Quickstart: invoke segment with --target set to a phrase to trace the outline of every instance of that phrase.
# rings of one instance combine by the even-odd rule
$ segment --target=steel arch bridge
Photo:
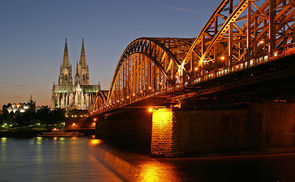
[[[214,12],[202,30],[196,38],[140,38],[135,40],[129,44],[122,54],[120,58],[112,80],[110,89],[107,96],[103,96],[99,92],[91,110],[92,114],[97,114],[125,106],[141,100],[157,95],[165,94],[182,90],[186,88],[193,87],[197,84],[204,81],[247,68],[291,54],[295,53],[294,43],[295,41],[295,0],[223,0]]]

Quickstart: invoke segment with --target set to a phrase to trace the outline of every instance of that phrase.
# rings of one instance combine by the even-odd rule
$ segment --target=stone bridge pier
[[[123,110],[117,113],[113,113],[109,115],[103,115],[97,116],[96,132],[96,138],[100,138],[108,141],[120,147],[121,146],[133,150],[133,149],[142,151],[146,153],[150,151],[151,136],[152,126],[152,113],[148,112],[146,108],[142,108],[138,109],[129,109]]]
[[[231,153],[244,151],[281,152],[292,151],[295,147],[295,103],[286,103],[272,102],[270,103],[253,103],[246,105],[227,108],[219,107],[212,109],[183,109],[175,108],[155,107],[152,112],[148,112],[147,109],[140,109],[127,111],[105,118],[101,118],[97,125],[96,134],[97,138],[106,138],[111,139],[118,144],[144,148],[144,150],[149,151],[152,155],[170,157],[214,153]]]

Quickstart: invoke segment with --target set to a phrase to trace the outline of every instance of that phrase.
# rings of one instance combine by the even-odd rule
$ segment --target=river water
[[[44,138],[40,137],[29,139],[18,139],[2,137],[0,140],[0,182],[27,182],[85,182],[99,181],[104,182],[112,182],[123,181],[117,175],[107,168],[99,161],[97,156],[99,152],[98,148],[103,147],[100,140],[74,137],[70,138]],[[127,154],[120,150],[119,154],[138,166],[140,170],[131,174],[127,169],[127,174],[133,176],[138,176],[130,181],[148,182],[181,182],[185,181],[194,182],[218,182],[223,181],[246,182],[250,181],[269,182],[295,182],[295,153],[237,155],[227,156],[213,156],[190,158],[152,158],[147,156],[143,157],[138,155],[127,153]],[[118,169],[126,170],[129,165],[123,162],[125,165],[120,164]],[[108,157],[110,162],[114,162],[115,159]],[[105,147],[104,150],[109,150]]]
[[[85,181],[89,182],[96,181],[113,181],[111,182],[122,181],[116,175],[106,168],[95,158],[89,152],[89,147],[93,147],[91,144],[91,139],[85,138],[75,138],[77,137],[69,138],[45,138],[39,137],[31,139],[18,139],[1,137],[0,140],[0,181],[3,182],[15,181],[46,182],[68,182]]]

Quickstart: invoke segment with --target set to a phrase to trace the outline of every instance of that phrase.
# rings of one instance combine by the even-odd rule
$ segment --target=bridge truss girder
[[[201,78],[207,74],[239,64],[255,58],[270,54],[284,47],[284,46],[295,42],[295,0],[223,0],[208,21],[196,38],[140,38],[135,40],[128,45],[121,56],[114,75],[108,95],[106,100],[100,99],[101,104],[93,107],[92,111],[102,111],[123,106],[159,93],[169,91],[186,86],[192,86],[194,80]]]
[[[282,46],[290,43],[294,43],[294,25],[295,4],[293,0],[223,0],[193,43],[182,62],[182,64],[193,64],[196,70],[201,74],[236,64],[274,51]]]

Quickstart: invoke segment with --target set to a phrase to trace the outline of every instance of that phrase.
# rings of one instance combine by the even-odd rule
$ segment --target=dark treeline
[[[65,111],[64,109],[60,109],[50,110],[47,106],[43,106],[41,107],[35,111],[33,108],[25,111],[26,112],[9,112],[3,108],[3,112],[1,116],[0,114],[0,121],[2,128],[11,128],[29,126],[46,126],[51,125],[60,124],[65,121]]]

